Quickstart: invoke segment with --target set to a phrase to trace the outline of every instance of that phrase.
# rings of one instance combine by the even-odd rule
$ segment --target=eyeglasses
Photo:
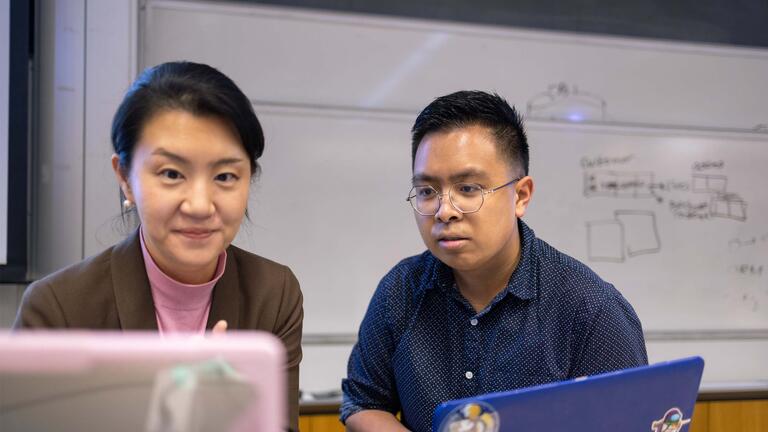
[[[487,189],[483,189],[479,184],[471,183],[456,183],[451,186],[447,194],[450,202],[453,207],[462,214],[473,213],[479,211],[483,204],[485,196],[512,184],[523,178],[519,177],[495,188]],[[415,186],[411,189],[407,199],[417,213],[426,216],[436,215],[439,210],[444,194],[439,193],[436,189],[431,186],[427,185],[425,186]]]

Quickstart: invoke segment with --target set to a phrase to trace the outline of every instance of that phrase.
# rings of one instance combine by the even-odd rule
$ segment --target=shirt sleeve
[[[348,363],[347,378],[342,380],[343,396],[340,419],[345,424],[348,417],[360,411],[370,409],[387,411],[394,414],[400,410],[400,403],[397,394],[392,362],[392,356],[396,346],[390,321],[391,308],[388,304],[389,286],[386,276],[379,285],[370,303],[359,330],[358,339],[351,353]]]
[[[598,374],[618,370],[647,365],[648,361],[641,323],[632,307],[620,293],[611,286],[610,292],[597,310],[592,314],[590,319],[581,325],[580,336],[576,338],[577,343],[576,356],[570,375],[572,377]]]

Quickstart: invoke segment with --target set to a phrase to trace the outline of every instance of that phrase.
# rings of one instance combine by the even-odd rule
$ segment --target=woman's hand
[[[221,334],[226,333],[227,328],[228,324],[226,320],[219,320],[214,326],[212,329],[212,333],[215,334]]]

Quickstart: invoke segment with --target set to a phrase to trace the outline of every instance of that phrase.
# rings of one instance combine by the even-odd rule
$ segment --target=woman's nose
[[[212,193],[212,188],[203,182],[194,182],[192,186],[187,191],[181,206],[181,211],[193,217],[202,218],[211,216],[215,210]]]

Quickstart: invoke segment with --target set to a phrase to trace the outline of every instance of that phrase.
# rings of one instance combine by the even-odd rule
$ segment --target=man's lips
[[[442,248],[449,249],[456,249],[461,247],[466,244],[469,240],[469,238],[456,235],[442,235],[437,238],[438,243]]]

